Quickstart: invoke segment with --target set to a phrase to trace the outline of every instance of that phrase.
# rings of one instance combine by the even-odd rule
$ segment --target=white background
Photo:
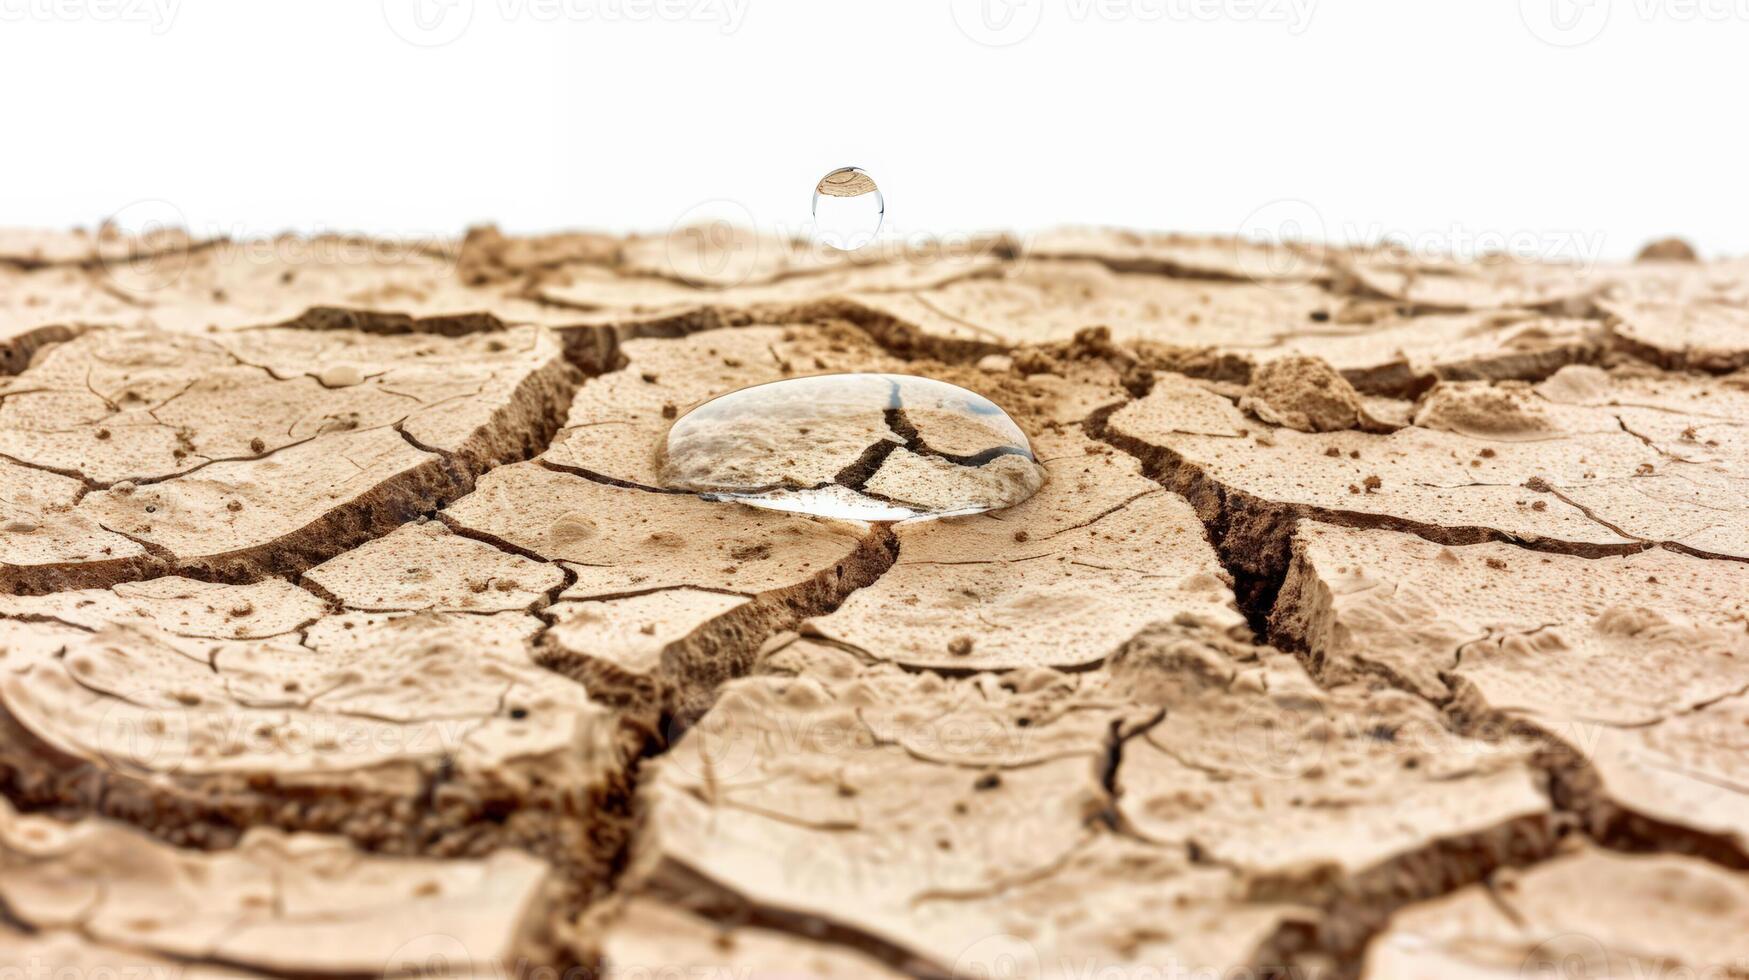
[[[886,194],[889,232],[1030,229],[1068,222],[1216,231],[1290,222],[1310,235],[1348,241],[1392,236],[1461,251],[1478,243],[1627,256],[1648,238],[1680,232],[1709,254],[1749,252],[1745,98],[1749,93],[1749,0],[475,0],[1,0],[0,225],[90,225],[142,198],[166,201],[198,231],[348,230],[419,235],[493,220],[508,230],[665,228],[707,199],[727,199],[765,226],[801,227],[815,179],[841,164],[868,168]]]

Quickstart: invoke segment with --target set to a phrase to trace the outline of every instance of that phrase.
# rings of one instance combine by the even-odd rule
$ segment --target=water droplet
[[[817,183],[813,196],[812,209],[816,239],[823,244],[841,250],[856,250],[874,241],[884,217],[884,197],[872,177],[860,168],[846,167],[831,171]]]
[[[710,499],[739,501],[766,508],[848,519],[891,521],[970,514],[1012,506],[1035,494],[1046,478],[1023,432],[1001,408],[975,392],[933,379],[901,375],[858,373],[795,378],[744,388],[701,404],[673,424],[662,449],[661,474],[665,486],[698,492]]]

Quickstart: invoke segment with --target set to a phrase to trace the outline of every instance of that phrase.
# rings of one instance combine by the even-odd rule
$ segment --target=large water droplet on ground
[[[820,243],[839,250],[859,249],[874,241],[884,217],[884,197],[871,176],[860,168],[846,167],[832,171],[817,182],[812,203],[815,237]]]
[[[713,499],[741,501],[759,507],[846,519],[893,521],[971,514],[1012,506],[1035,494],[1046,478],[1023,432],[1002,409],[978,393],[943,382],[914,376],[862,373],[795,378],[746,388],[703,403],[673,423],[662,450],[661,475],[665,486],[695,491]]]

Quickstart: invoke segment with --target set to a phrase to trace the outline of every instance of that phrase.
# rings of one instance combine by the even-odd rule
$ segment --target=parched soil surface
[[[625,239],[583,234],[514,239],[487,228],[435,247],[331,238],[244,242],[0,232],[0,969],[155,971],[197,977],[552,976],[1171,977],[1749,976],[1749,263],[1672,257],[1585,268],[1080,230],[882,253],[829,253],[717,228]],[[674,419],[707,399],[754,384],[850,370],[928,376],[987,395],[1023,428],[1049,480],[1024,504],[978,516],[884,526],[753,509],[663,487],[657,450]],[[865,445],[842,434],[773,446],[797,472],[838,472]],[[902,496],[905,469],[859,478]]]

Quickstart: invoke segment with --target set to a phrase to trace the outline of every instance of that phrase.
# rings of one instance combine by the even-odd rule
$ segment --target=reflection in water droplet
[[[746,388],[706,402],[681,417],[669,430],[662,452],[661,475],[665,486],[699,492],[710,499],[735,500],[761,507],[847,519],[893,521],[977,513],[1014,505],[1035,494],[1046,478],[1024,434],[1004,411],[979,394],[944,382],[912,376],[864,373],[795,378]]]
[[[830,172],[816,184],[812,205],[815,237],[819,242],[840,250],[856,250],[874,241],[884,217],[884,197],[871,176],[859,168],[845,167]]]

